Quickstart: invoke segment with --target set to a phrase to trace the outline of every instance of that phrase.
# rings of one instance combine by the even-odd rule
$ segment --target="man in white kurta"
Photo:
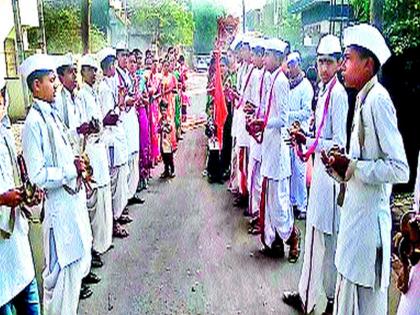
[[[20,68],[20,72],[26,80],[29,75],[28,85],[33,92],[34,100],[25,122],[22,135],[23,156],[26,160],[30,181],[46,191],[46,196],[44,204],[43,239],[46,265],[43,274],[43,305],[45,314],[76,314],[77,310],[82,280],[89,272],[91,256],[92,237],[86,202],[85,190],[77,185],[77,178],[83,170],[82,162],[74,156],[66,128],[59,118],[58,112],[54,105],[53,68],[47,55],[33,55],[24,61]],[[41,70],[45,71],[33,81],[31,81]]]
[[[261,119],[264,115],[264,106],[271,82],[270,77],[270,72],[263,67],[263,58],[265,46],[265,40],[254,40],[251,44],[253,55],[253,64],[256,69],[253,71],[250,83],[250,87],[245,95],[245,99],[251,103],[254,107],[253,112],[247,115],[247,121],[251,119]],[[249,154],[248,177],[248,183],[249,199],[248,212],[252,217],[258,219],[261,196],[262,181],[261,170],[261,143],[257,142],[253,136],[249,135]],[[255,228],[253,234],[256,234]],[[257,227],[259,231],[261,230]]]
[[[309,132],[309,122],[312,112],[312,102],[314,95],[313,89],[311,84],[304,74],[300,67],[301,59],[299,52],[293,52],[287,56],[288,75],[290,86],[290,100],[289,127],[294,123],[298,123],[305,132]],[[306,216],[307,198],[306,175],[306,163],[301,160],[293,149],[291,149],[291,169],[292,173],[291,178],[291,189],[290,194],[292,207],[296,208],[298,214],[298,218],[303,220]]]
[[[320,293],[324,291],[328,302],[324,314],[332,314],[336,279],[337,274],[334,261],[339,221],[339,207],[337,203],[340,187],[327,173],[321,159],[322,150],[329,151],[335,144],[344,149],[346,145],[346,126],[348,110],[348,101],[347,94],[343,86],[338,80],[336,73],[339,68],[339,59],[341,55],[341,46],[338,38],[332,35],[328,35],[320,39],[317,51],[317,64],[321,81],[315,113],[315,134],[320,134],[318,143],[314,150],[315,155],[311,186],[310,188],[306,228],[304,260],[298,288],[298,292],[285,292],[283,298],[286,303],[308,314],[312,311],[319,300]],[[315,138],[308,138],[305,145],[309,148],[314,145]],[[324,118],[323,127],[320,126]]]
[[[345,30],[343,40],[345,47],[343,67],[343,75],[346,86],[356,88],[359,92],[356,99],[356,105],[350,142],[349,158],[343,155],[334,158],[334,163],[327,164],[331,172],[335,172],[348,183],[340,221],[340,232],[338,236],[335,261],[338,273],[334,309],[334,314],[339,315],[349,314],[376,315],[388,313],[388,290],[390,275],[391,247],[391,229],[392,225],[390,205],[390,197],[392,190],[392,184],[408,182],[409,176],[409,169],[405,153],[403,141],[398,129],[395,108],[387,91],[377,80],[376,73],[387,60],[391,54],[381,34],[375,27],[365,24],[361,24]]]
[[[86,120],[83,122],[89,123],[92,119],[96,119],[100,123],[101,130],[99,134],[95,134],[89,135],[86,144],[86,152],[89,157],[93,172],[94,183],[91,184],[93,191],[87,197],[87,204],[91,220],[93,239],[93,258],[97,260],[100,266],[100,256],[96,254],[102,254],[110,248],[112,241],[112,230],[113,222],[112,205],[111,186],[108,165],[108,157],[106,145],[106,135],[103,130],[101,109],[98,103],[98,97],[93,85],[96,80],[96,73],[98,66],[95,59],[90,55],[84,55],[81,60],[81,70],[82,78],[84,82],[77,96],[79,104],[84,108]]]
[[[16,308],[18,314],[40,314],[40,306],[38,292],[37,281],[36,281],[31,249],[28,237],[28,232],[29,228],[28,223],[19,205],[22,201],[22,193],[16,188],[22,184],[19,179],[16,150],[9,117],[7,115],[7,98],[4,85],[3,76],[0,76],[0,88],[1,92],[0,99],[0,314],[12,314],[13,307]]]
[[[294,249],[289,251],[289,261],[296,262],[298,255],[298,235],[297,228],[294,227],[294,219],[292,209],[290,205],[290,177],[291,173],[290,164],[290,154],[289,149],[285,141],[287,133],[289,105],[289,84],[281,66],[288,48],[287,44],[279,40],[272,40],[267,47],[265,58],[265,64],[269,63],[268,69],[271,73],[271,83],[265,112],[264,129],[262,144],[262,151],[261,174],[263,178],[261,201],[263,205],[259,210],[263,212],[261,218],[263,227],[262,240],[264,247],[263,251],[268,254],[275,253],[281,256],[284,255],[284,247],[283,241],[289,242]]]
[[[254,70],[254,67],[251,62],[250,39],[244,39],[241,51],[243,58],[243,63],[238,71],[238,90],[240,98],[235,106],[233,122],[235,133],[235,150],[237,158],[237,168],[236,168],[239,193],[239,197],[234,204],[241,207],[246,207],[248,200],[247,178],[248,174],[247,174],[249,155],[249,136],[246,130],[246,121],[245,114],[243,110],[246,100],[246,96],[251,88],[250,83],[251,76]]]
[[[128,232],[122,228],[119,222],[121,218],[128,201],[128,184],[127,180],[129,171],[128,166],[128,146],[124,127],[121,121],[118,121],[116,125],[112,126],[106,126],[104,130],[107,139],[108,159],[108,164],[110,172],[111,182],[112,205],[114,220],[114,228],[113,235],[117,237],[124,237],[128,236]],[[99,84],[98,91],[98,102],[101,107],[101,111],[104,118],[111,112],[115,111],[117,114],[121,112],[119,105],[118,89],[115,78],[115,51],[109,48],[105,48],[98,53],[98,60],[104,73],[104,77]]]
[[[127,72],[127,55],[128,51],[125,49],[117,49],[117,62],[115,78],[119,91],[124,90],[125,92],[125,110],[122,114],[121,118],[125,133],[127,142],[128,158],[128,164],[129,172],[127,180],[128,180],[128,203],[130,204],[141,203],[140,199],[135,196],[140,178],[139,175],[139,123],[136,109],[134,105],[134,99],[132,93],[134,87]]]

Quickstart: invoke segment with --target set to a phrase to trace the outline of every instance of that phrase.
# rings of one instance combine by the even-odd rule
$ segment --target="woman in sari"
[[[142,189],[146,187],[149,175],[149,171],[151,166],[150,145],[149,120],[147,111],[148,99],[144,96],[143,92],[145,92],[145,84],[142,76],[137,75],[138,73],[138,66],[135,54],[130,52],[128,59],[128,70],[133,89],[132,93],[136,101],[136,105],[139,124],[139,160],[140,182],[139,188]]]
[[[159,105],[160,98],[158,96],[160,93],[161,76],[158,72],[158,62],[154,58],[150,67],[150,70],[145,72],[145,77],[147,84],[147,88],[150,102],[149,109],[150,134],[151,136],[151,158],[153,166],[157,165],[161,158],[160,153],[158,125],[160,120]]]
[[[176,151],[177,147],[176,131],[175,124],[175,94],[177,91],[177,80],[173,73],[170,72],[170,63],[168,59],[163,61],[162,69],[161,92],[161,96],[163,101],[168,104],[167,113],[168,119],[173,128],[172,129],[171,135],[173,150]]]

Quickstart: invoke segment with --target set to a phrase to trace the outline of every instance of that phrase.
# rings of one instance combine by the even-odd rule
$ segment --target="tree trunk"
[[[370,23],[375,26],[380,30],[382,31],[383,23],[383,18],[384,6],[385,0],[370,0]]]
[[[41,34],[40,43],[42,53],[47,53],[47,48],[46,37],[44,19],[43,4],[43,0],[37,0],[38,14],[39,26]]]
[[[89,40],[90,20],[90,0],[81,0],[81,34],[83,49],[83,54],[85,54],[89,53]]]

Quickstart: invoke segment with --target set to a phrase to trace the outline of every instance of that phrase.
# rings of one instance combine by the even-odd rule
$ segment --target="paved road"
[[[189,132],[181,143],[179,151],[176,156],[176,178],[169,181],[161,181],[158,177],[162,169],[156,169],[150,187],[144,194],[146,201],[144,205],[132,207],[130,212],[135,221],[129,225],[130,238],[123,240],[115,240],[115,248],[104,256],[105,266],[96,271],[102,278],[101,282],[93,287],[94,293],[90,299],[81,302],[81,314],[239,314],[269,314],[292,315],[297,313],[282,303],[281,296],[284,289],[296,288],[301,268],[301,260],[296,264],[289,264],[286,259],[274,259],[263,257],[257,252],[260,245],[258,237],[250,237],[247,233],[247,221],[242,215],[242,211],[232,206],[232,198],[224,185],[210,185],[201,175],[205,161],[205,141],[203,129],[197,129]],[[204,89],[192,94],[193,104],[191,111],[197,115],[204,110]],[[326,301],[322,301],[315,314],[321,314]],[[204,82],[203,76],[197,79]]]

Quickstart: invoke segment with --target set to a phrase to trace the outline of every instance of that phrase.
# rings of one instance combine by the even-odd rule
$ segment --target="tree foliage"
[[[397,55],[402,53],[410,48],[415,48],[420,46],[420,0],[385,0],[384,13],[383,30],[385,35],[388,39],[394,51]],[[360,22],[369,22],[370,14],[370,0],[352,0],[351,4],[352,4],[354,11],[356,20]]]
[[[68,52],[77,53],[82,53],[81,24],[81,13],[79,8],[73,5],[56,6],[46,3],[44,6],[44,13],[45,29],[47,44],[47,49],[49,53],[60,54]],[[97,51],[106,45],[106,40],[104,34],[97,29],[94,25],[91,25],[90,32],[90,47],[93,52]],[[39,38],[39,30],[35,29],[31,29],[28,35],[31,48],[38,48]]]
[[[257,30],[263,34],[270,37],[278,37],[289,41],[291,45],[292,49],[300,49],[302,45],[302,23],[300,14],[291,14],[288,9],[290,1],[283,1],[281,6],[276,8],[277,2],[272,0],[268,0],[263,9],[263,18]]]
[[[213,48],[214,43],[217,33],[217,20],[220,16],[224,16],[226,13],[224,8],[213,1],[209,0],[204,0],[200,1],[196,0],[198,1],[193,1],[192,6],[193,17],[195,26],[194,41],[194,48],[195,52],[202,53],[206,53],[210,52]]]
[[[136,3],[135,11],[131,20],[132,26],[142,30],[146,33],[152,34],[153,40],[161,46],[168,45],[176,45],[191,46],[193,42],[194,25],[192,12],[188,10],[185,4],[172,0],[150,1],[143,0]]]

